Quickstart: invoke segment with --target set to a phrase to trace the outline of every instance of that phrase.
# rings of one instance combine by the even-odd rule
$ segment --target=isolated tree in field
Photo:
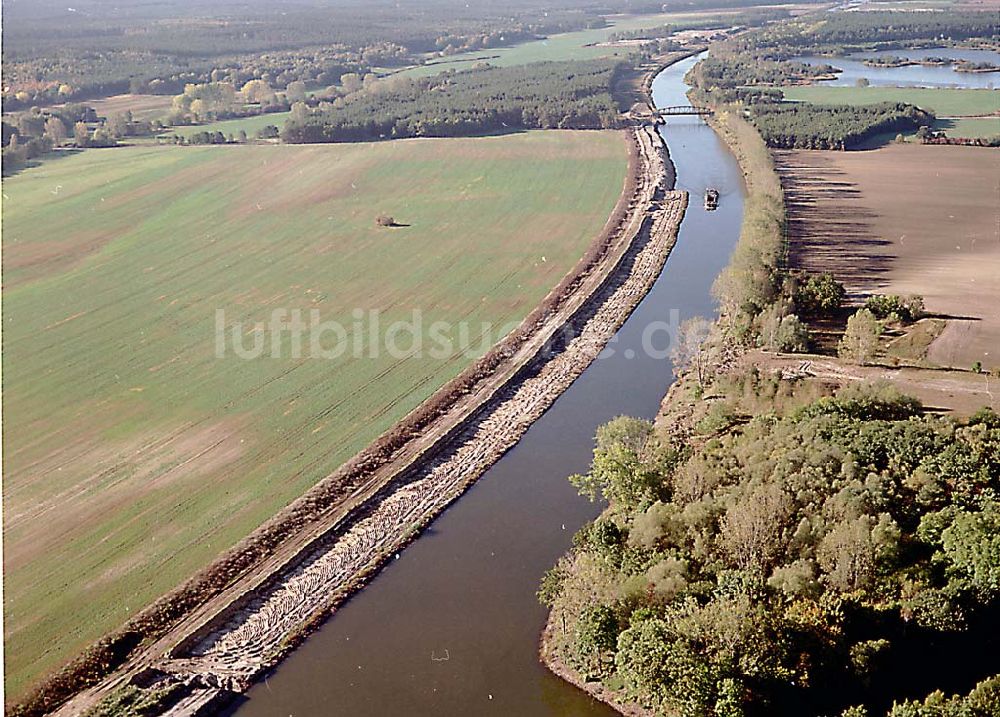
[[[703,317],[694,317],[682,323],[674,339],[674,344],[671,349],[671,358],[674,364],[674,373],[679,374],[682,370],[690,369],[694,371],[699,385],[703,386],[706,378],[707,358],[703,349],[703,345],[709,334],[712,326],[711,322]]]
[[[54,145],[58,145],[65,141],[67,137],[66,127],[62,120],[57,117],[51,117],[46,121],[45,128],[45,135],[50,138]]]
[[[392,227],[396,225],[395,219],[390,215],[385,214],[381,214],[376,217],[375,221],[377,226],[384,227]]]
[[[846,330],[840,342],[838,349],[838,355],[842,358],[863,365],[871,362],[878,353],[879,341],[883,331],[883,326],[869,309],[862,309],[849,317]]]
[[[85,122],[77,122],[74,126],[74,141],[77,147],[87,147],[90,139],[90,132]]]
[[[918,321],[926,315],[926,309],[923,296],[919,295],[907,295],[903,300],[905,311],[908,315],[910,321]]]
[[[95,129],[90,138],[90,145],[96,147],[112,147],[116,145],[116,141],[114,137],[107,127],[102,126]]]

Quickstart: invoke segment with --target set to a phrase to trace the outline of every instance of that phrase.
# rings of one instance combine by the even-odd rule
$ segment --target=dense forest
[[[751,371],[726,375],[711,386],[711,406],[687,429],[657,430],[648,422],[621,417],[600,429],[590,473],[570,478],[585,494],[606,498],[611,508],[575,536],[573,553],[547,575],[539,594],[567,627],[553,631],[560,655],[583,676],[600,680],[641,705],[689,717],[759,714],[817,714],[816,710],[866,705],[877,715],[890,708],[892,698],[922,696],[940,683],[942,669],[933,658],[961,661],[966,688],[1000,669],[982,640],[997,629],[996,610],[1000,587],[1000,417],[986,409],[965,422],[923,414],[920,404],[887,388],[854,387],[829,398],[811,399],[807,388]],[[984,649],[971,665],[965,652],[975,643]],[[893,717],[922,713],[893,710]],[[865,714],[859,707],[844,715]]]
[[[996,42],[996,19],[994,13],[950,11],[946,13],[926,13],[895,11],[874,11],[859,13],[828,13],[819,23],[811,18],[778,24],[732,41],[727,48],[738,53],[762,59],[785,60],[793,56],[812,53],[821,54],[844,55],[863,50],[897,49],[913,46],[939,46],[976,39]]]
[[[883,103],[862,106],[842,105],[817,105],[805,103],[757,103],[751,107],[750,118],[769,147],[843,150],[853,148],[878,135],[911,131],[934,123],[933,115],[912,105],[901,103]]]
[[[424,79],[390,78],[375,83],[369,88],[338,99],[327,108],[288,120],[282,134],[284,140],[291,143],[356,141],[419,136],[454,136],[537,128],[607,128],[619,125],[619,113],[610,92],[620,68],[620,62],[607,60],[584,62],[545,62],[505,68],[486,67],[460,72],[450,72]]]
[[[802,33],[790,33],[785,41],[790,44],[796,43],[845,46],[862,43],[883,44],[916,40],[959,41],[974,38],[995,38],[997,24],[994,12],[949,11],[945,13],[895,12],[861,13],[837,13],[829,15],[823,22]]]
[[[697,79],[699,84],[729,89],[755,85],[776,85],[797,84],[821,78],[827,78],[840,71],[831,64],[812,64],[789,61],[762,60],[749,64],[740,55],[724,55],[717,57],[713,55],[706,58],[692,69],[691,77]]]
[[[912,699],[895,705],[885,717],[995,717],[1000,709],[1000,674],[979,682],[968,694],[950,696],[937,689],[923,700]],[[862,707],[856,707],[845,712],[843,717],[878,717]]]

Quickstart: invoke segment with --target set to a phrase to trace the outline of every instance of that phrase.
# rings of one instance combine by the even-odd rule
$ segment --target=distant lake
[[[856,53],[846,57],[801,56],[792,59],[809,64],[829,64],[843,70],[835,80],[824,81],[816,84],[835,86],[854,86],[859,78],[867,78],[871,86],[890,86],[960,88],[989,88],[1000,87],[1000,72],[990,73],[975,73],[959,72],[952,66],[929,66],[915,65],[892,68],[878,68],[866,66],[862,62],[863,58],[895,56],[916,60],[932,57],[942,57],[980,62],[989,62],[1000,65],[1000,53],[992,51],[950,48],[915,50],[892,50]]]

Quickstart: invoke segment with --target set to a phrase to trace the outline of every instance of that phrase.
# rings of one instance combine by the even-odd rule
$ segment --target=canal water
[[[657,282],[605,351],[511,450],[417,539],[272,673],[252,688],[235,713],[239,717],[304,717],[414,715],[445,717],[452,715],[601,716],[613,714],[610,709],[549,673],[537,660],[538,638],[547,614],[534,597],[540,578],[570,546],[573,533],[602,509],[578,496],[565,477],[588,468],[596,427],[620,414],[652,418],[673,375],[663,331],[649,331],[660,322],[715,314],[710,287],[728,260],[739,234],[745,191],[739,166],[725,146],[700,117],[677,117],[661,128],[677,171],[677,186],[692,193],[676,246]],[[653,83],[653,99],[658,106],[686,104],[683,76],[698,58],[689,58],[664,70]],[[711,185],[723,194],[717,212],[703,210],[703,193]]]

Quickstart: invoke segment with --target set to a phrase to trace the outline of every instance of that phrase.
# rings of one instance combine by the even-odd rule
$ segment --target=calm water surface
[[[726,263],[738,236],[745,190],[736,160],[699,117],[675,118],[663,130],[678,174],[678,186],[693,194],[677,243],[658,281],[604,353],[498,463],[420,537],[250,693],[235,713],[240,717],[300,717],[414,715],[445,717],[450,715],[605,716],[615,713],[544,670],[537,658],[537,640],[547,615],[534,596],[541,576],[569,547],[573,533],[602,509],[577,496],[565,477],[588,468],[596,426],[620,414],[652,418],[672,377],[670,361],[642,352],[644,328],[679,311],[680,319],[715,313],[709,287]],[[683,75],[697,60],[692,57],[660,73],[652,88],[658,106],[686,104]],[[709,184],[723,192],[719,211],[708,213],[702,207],[703,191]],[[661,349],[666,341],[660,333],[652,343]]]
[[[1000,86],[1000,73],[972,73],[958,72],[951,66],[930,67],[915,65],[896,68],[875,68],[864,65],[861,60],[868,57],[881,57],[894,56],[917,60],[932,57],[942,57],[980,62],[989,62],[1000,65],[1000,53],[990,51],[952,48],[940,48],[927,50],[898,50],[857,53],[844,58],[805,56],[793,59],[810,64],[829,64],[842,70],[837,79],[816,83],[820,85],[839,86],[855,86],[859,78],[866,78],[872,86],[890,86],[957,88],[992,88]]]

